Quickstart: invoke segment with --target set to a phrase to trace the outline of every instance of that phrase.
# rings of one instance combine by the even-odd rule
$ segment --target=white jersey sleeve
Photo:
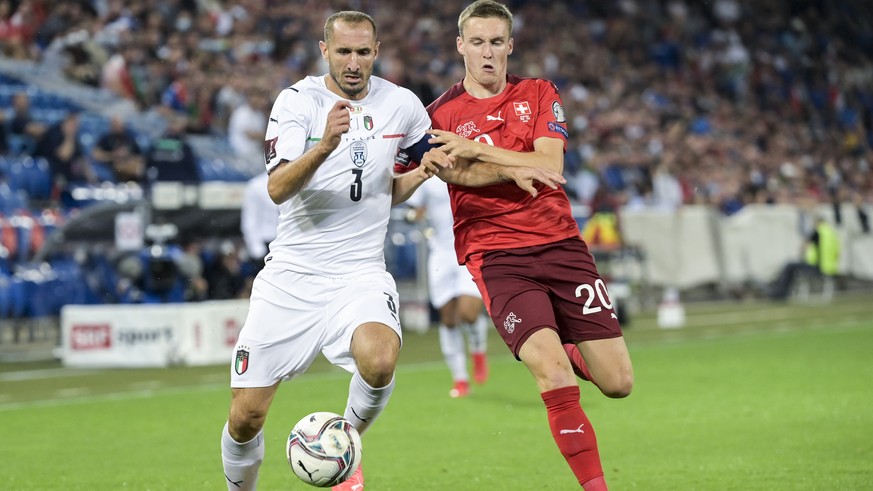
[[[268,172],[283,160],[293,161],[298,158],[304,153],[311,123],[315,116],[315,102],[312,98],[292,86],[283,90],[277,98],[271,111],[266,132],[266,164]]]
[[[406,106],[411,109],[404,113],[409,119],[406,125],[409,130],[401,141],[399,147],[403,149],[407,148],[417,143],[426,136],[426,131],[431,128],[431,122],[430,117],[420,100],[409,90],[401,87],[400,91],[408,100]]]

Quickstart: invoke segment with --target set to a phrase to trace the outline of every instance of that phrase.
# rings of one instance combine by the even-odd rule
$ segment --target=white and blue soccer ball
[[[357,469],[361,462],[362,445],[360,435],[351,423],[340,415],[329,412],[315,412],[302,418],[294,427],[289,436],[286,449],[287,459],[295,475],[308,484],[319,487],[332,487],[348,479]]]

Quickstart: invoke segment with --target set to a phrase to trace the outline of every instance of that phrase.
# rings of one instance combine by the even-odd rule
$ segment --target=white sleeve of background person
[[[385,270],[384,243],[390,213],[394,158],[398,149],[416,142],[423,137],[430,124],[422,105],[409,91],[378,77],[371,77],[369,94],[361,101],[352,101],[350,128],[343,136],[339,145],[317,169],[296,194],[280,205],[280,221],[277,238],[272,244],[268,258],[288,269],[303,273],[334,277],[350,277]],[[269,165],[275,165],[280,159],[294,160],[321,140],[329,111],[340,98],[325,86],[323,77],[308,77],[284,92],[276,104],[270,124],[268,138],[278,136],[276,155]]]
[[[428,179],[421,186],[417,192],[421,192],[427,211],[427,220],[433,232],[428,241],[430,251],[454,251],[453,217],[447,185],[441,179]]]
[[[268,174],[262,173],[249,180],[246,185],[244,198],[241,210],[241,231],[249,255],[253,258],[263,258],[266,253],[266,243],[274,239],[278,218],[278,208],[269,197],[267,189]]]

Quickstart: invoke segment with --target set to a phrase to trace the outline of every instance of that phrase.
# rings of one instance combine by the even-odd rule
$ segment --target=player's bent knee
[[[365,353],[360,353],[356,360],[358,370],[366,383],[373,387],[384,387],[390,383],[394,373],[398,356],[396,350],[386,349],[378,351],[369,351]]]
[[[387,385],[392,379],[396,365],[396,357],[381,355],[377,355],[372,358],[358,363],[359,370],[363,379],[373,387],[381,387]]]
[[[266,417],[266,412],[259,410],[252,410],[232,408],[228,423],[228,429],[230,434],[236,441],[241,442],[249,441],[253,438],[260,432],[264,425]]]
[[[611,398],[623,398],[629,396],[632,391],[633,385],[633,377],[631,374],[623,373],[611,378],[607,383],[600,384],[600,388],[604,395]]]

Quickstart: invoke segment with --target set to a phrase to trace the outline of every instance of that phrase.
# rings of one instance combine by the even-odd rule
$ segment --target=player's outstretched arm
[[[406,201],[423,182],[445,169],[450,169],[453,165],[454,159],[449,157],[443,152],[436,148],[432,148],[424,153],[420,160],[419,165],[414,171],[405,173],[394,178],[392,193],[392,206]]]
[[[344,133],[348,132],[350,125],[350,116],[349,109],[351,105],[348,101],[340,100],[329,111],[323,135],[318,144],[293,161],[284,160],[271,170],[268,181],[268,192],[274,203],[280,204],[295,195],[312,176],[316,170],[338,146]]]
[[[535,197],[539,194],[534,183],[539,182],[555,189],[566,181],[561,174],[552,170],[532,167],[521,167],[505,166],[489,162],[471,162],[466,159],[456,158],[451,160],[453,164],[451,167],[442,167],[435,171],[421,171],[425,172],[432,172],[442,180],[448,183],[470,187],[480,187],[511,181]],[[438,148],[432,152],[441,152]],[[424,164],[420,169],[425,169]],[[427,160],[427,154],[423,160]]]
[[[559,173],[563,172],[563,156],[564,142],[561,138],[539,137],[534,142],[534,150],[530,152],[518,152],[502,148],[477,141],[467,139],[448,131],[433,129],[427,132],[434,136],[427,142],[440,147],[449,157],[467,159],[473,161],[492,162],[507,166],[518,166],[533,167],[552,170]]]
[[[421,184],[434,174],[427,175],[426,173],[417,171],[408,172],[394,177],[392,189],[392,206],[399,204],[407,200]]]
[[[535,182],[540,182],[553,189],[556,189],[567,181],[561,174],[549,169],[544,169],[532,167],[522,167],[500,166],[495,164],[481,163],[478,165],[494,165],[497,167],[496,171],[499,177],[505,180],[511,180],[515,182],[517,186],[528,192],[533,197],[538,196],[538,191],[535,186]]]

